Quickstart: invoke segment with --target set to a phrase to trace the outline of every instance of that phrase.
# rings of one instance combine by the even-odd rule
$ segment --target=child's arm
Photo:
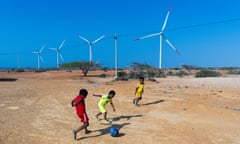
[[[98,97],[102,97],[102,95],[97,94],[93,94],[93,96]]]
[[[115,107],[113,103],[110,103],[112,107],[114,112],[116,111]]]
[[[138,88],[139,87],[136,87],[134,95],[135,94],[136,95]]]
[[[75,105],[74,100],[72,100],[71,103],[72,107],[76,106]]]
[[[72,107],[77,106],[80,102],[81,104],[82,99],[79,100],[76,102],[75,103],[73,99],[71,103]]]

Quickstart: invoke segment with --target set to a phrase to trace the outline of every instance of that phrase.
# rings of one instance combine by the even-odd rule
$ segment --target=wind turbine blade
[[[96,43],[105,37],[105,35],[103,35],[101,36],[94,41],[93,40],[92,44]]]
[[[163,34],[162,36],[168,45],[179,55],[180,55],[180,53],[173,45]]]
[[[160,33],[157,33],[148,35],[138,38],[134,39],[136,40],[140,40],[151,37],[158,36],[160,35]]]
[[[40,54],[40,58],[43,63],[44,63],[44,60],[42,56]]]
[[[39,53],[35,51],[31,52],[34,54],[38,54]]]
[[[57,51],[57,49],[55,48],[48,48],[51,50]]]
[[[59,47],[58,49],[61,49],[63,46],[65,42],[65,40],[63,40],[63,41]]]
[[[164,23],[162,27],[161,32],[163,32],[166,26],[170,12],[170,9],[169,9],[165,18]]]
[[[83,40],[89,44],[90,44],[90,41],[80,35],[78,35],[79,38]]]
[[[63,57],[61,53],[59,53],[59,57],[61,58],[62,62],[64,61]]]
[[[46,45],[43,45],[40,50],[39,52],[40,54],[43,50],[45,46]]]

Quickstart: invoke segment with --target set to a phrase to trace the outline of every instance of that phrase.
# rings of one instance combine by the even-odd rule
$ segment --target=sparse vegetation
[[[15,72],[25,72],[25,70],[23,69],[16,69]]]
[[[117,73],[118,75],[117,81],[118,80],[122,80],[127,81],[128,79],[128,75],[125,71],[121,71]]]
[[[198,70],[203,69],[197,66],[187,65],[185,64],[181,66],[183,69],[190,70]]]
[[[46,70],[42,69],[37,69],[33,71],[36,73],[46,72]]]
[[[201,70],[195,74],[195,77],[218,77],[222,75],[220,73],[216,71],[210,70],[204,69],[206,70]]]
[[[99,77],[104,78],[107,76],[105,73],[103,73],[99,75]]]
[[[231,71],[230,69],[228,73],[231,74],[240,74],[240,69],[231,69]]]
[[[102,66],[98,63],[94,62],[89,63],[91,62],[81,61],[83,62],[72,62],[59,65],[61,66],[59,67],[71,69],[73,68],[77,68],[81,69],[84,76],[88,76],[87,75],[90,69],[96,68]]]
[[[166,76],[163,70],[158,69],[151,66],[147,64],[142,64],[134,62],[134,63],[131,64],[131,70],[129,74],[129,78],[131,78],[135,79],[141,76],[146,77],[144,78],[148,78],[151,79],[149,78],[162,77],[166,77]]]

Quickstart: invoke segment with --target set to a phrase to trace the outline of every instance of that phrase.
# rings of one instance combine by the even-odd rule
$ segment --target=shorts
[[[98,105],[100,112],[103,113],[107,112],[106,108],[104,107],[106,106]]]
[[[142,93],[141,92],[137,92],[136,95],[137,98],[142,99]]]
[[[88,117],[86,113],[81,113],[83,114],[77,114],[80,119],[80,122],[84,123],[88,123],[89,120]]]

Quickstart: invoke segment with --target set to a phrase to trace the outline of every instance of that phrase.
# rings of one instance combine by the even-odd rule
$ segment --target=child
[[[72,107],[75,107],[76,111],[76,113],[81,120],[81,122],[84,124],[78,128],[77,129],[72,131],[73,136],[76,141],[77,137],[77,133],[83,129],[85,129],[85,134],[89,133],[90,131],[86,128],[89,126],[89,122],[88,122],[89,120],[86,112],[85,101],[84,99],[87,97],[88,93],[89,92],[85,89],[80,89],[79,95],[74,98],[71,103]]]
[[[113,109],[114,112],[115,110],[115,108],[112,102],[112,99],[115,95],[116,94],[114,90],[110,90],[112,91],[109,91],[108,95],[101,95],[93,94],[93,96],[100,97],[101,97],[101,99],[98,104],[98,106],[100,111],[97,115],[96,113],[95,119],[100,120],[99,117],[102,113],[104,115],[104,119],[106,124],[110,124],[110,122],[107,118],[107,111],[105,107],[106,104],[110,102],[111,105]]]
[[[144,77],[139,77],[139,83],[138,83],[136,88],[135,91],[136,98],[133,99],[133,104],[136,104],[134,105],[139,106],[139,104],[138,104],[141,99],[142,99],[142,95],[144,92]]]

